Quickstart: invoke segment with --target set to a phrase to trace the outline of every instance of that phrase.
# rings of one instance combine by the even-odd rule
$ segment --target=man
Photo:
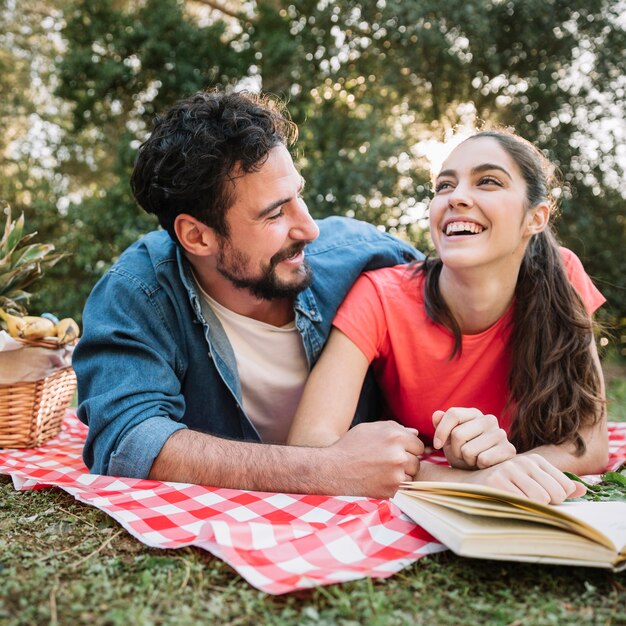
[[[151,233],[129,248],[94,288],[84,311],[84,334],[75,351],[73,362],[79,384],[79,418],[90,426],[83,457],[91,472],[269,491],[388,496],[417,472],[422,445],[414,431],[391,422],[358,424],[334,445],[326,448],[297,448],[283,445],[308,372],[326,341],[335,311],[357,276],[364,270],[405,262],[418,256],[412,248],[364,223],[337,217],[314,222],[301,196],[303,183],[287,149],[298,131],[277,103],[257,95],[199,93],[177,104],[156,122],[152,135],[140,148],[131,183],[136,199],[146,211],[156,214],[164,230]]]

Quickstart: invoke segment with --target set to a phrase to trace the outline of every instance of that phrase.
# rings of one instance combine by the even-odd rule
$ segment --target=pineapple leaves
[[[8,212],[7,223],[2,241],[0,241],[0,246],[3,251],[6,250],[8,253],[18,247],[19,243],[21,240],[24,227],[24,216],[23,212],[16,221],[11,222],[11,213],[9,208]]]
[[[51,244],[32,244],[23,249],[23,250],[15,259],[13,263],[13,267],[35,263],[45,263],[45,267],[50,267],[56,263],[61,258],[66,255],[61,254],[49,257],[48,255],[56,248]]]
[[[42,276],[44,269],[54,266],[65,254],[53,254],[55,245],[42,243],[29,243],[37,233],[24,234],[24,214],[15,220],[11,220],[11,208],[6,206],[7,219],[0,245],[0,307],[7,311],[11,310],[23,314],[25,310],[24,306],[18,303],[28,301],[31,295],[24,289]]]

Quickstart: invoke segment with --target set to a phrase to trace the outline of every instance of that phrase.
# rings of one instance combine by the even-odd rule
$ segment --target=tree
[[[192,93],[215,81],[233,82],[247,70],[241,54],[222,43],[225,27],[223,22],[201,26],[191,19],[180,2],[151,0],[128,3],[104,0],[95,4],[81,0],[66,6],[64,34],[71,46],[58,63],[60,82],[55,94],[73,105],[67,137],[73,149],[62,170],[72,172],[76,188],[80,190],[80,200],[71,204],[67,211],[74,235],[65,245],[72,254],[72,268],[76,276],[72,300],[83,302],[97,279],[125,248],[147,231],[157,227],[156,220],[137,209],[128,183],[137,146],[146,135],[154,115],[182,95]]]
[[[69,216],[79,225],[77,241],[90,241],[89,250],[76,246],[78,264],[96,277],[128,242],[149,226],[130,198],[127,183],[135,148],[150,130],[150,119],[175,100],[198,89],[218,85],[224,88],[255,84],[286,99],[301,132],[296,157],[307,181],[306,198],[314,215],[347,214],[367,220],[427,246],[422,222],[429,193],[427,147],[448,137],[453,128],[480,120],[512,126],[547,152],[565,173],[560,236],[577,252],[609,298],[614,315],[626,315],[626,293],[617,286],[626,269],[620,250],[623,245],[624,160],[618,157],[625,110],[623,66],[626,37],[616,0],[453,0],[449,2],[390,0],[371,2],[352,0],[268,0],[250,1],[104,0],[96,4],[82,0],[67,0],[63,32],[66,48],[60,60],[57,96],[73,108],[65,143],[77,146],[64,171],[74,168],[73,184],[82,191],[82,199],[71,206]]]
[[[59,251],[66,249],[73,234],[71,224],[65,219],[63,198],[71,189],[70,181],[58,167],[67,151],[63,145],[63,121],[68,107],[63,101],[52,96],[55,83],[55,59],[62,49],[59,20],[62,1],[52,3],[39,0],[23,0],[18,4],[9,0],[0,0],[0,17],[3,27],[0,31],[0,152],[0,206],[11,205],[14,217],[24,212],[28,231],[37,230],[37,242],[53,242]],[[65,258],[38,285],[30,306],[37,312],[48,309],[61,316],[74,314],[80,304],[62,296],[64,291],[63,278],[72,274]],[[1,224],[6,217],[0,213]]]

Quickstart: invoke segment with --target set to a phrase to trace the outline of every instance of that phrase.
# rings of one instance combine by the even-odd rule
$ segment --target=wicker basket
[[[76,388],[76,378],[72,367],[67,367],[56,371],[45,378],[32,382],[15,383],[8,385],[0,385],[0,448],[32,448],[38,446],[59,432],[66,411],[69,406]]]

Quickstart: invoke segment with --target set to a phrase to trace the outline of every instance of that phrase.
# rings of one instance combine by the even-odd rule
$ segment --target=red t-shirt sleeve
[[[561,247],[560,252],[569,280],[581,297],[587,311],[590,315],[598,309],[606,300],[599,290],[595,286],[588,275],[587,275],[579,258],[569,249]]]
[[[387,325],[381,300],[373,280],[368,274],[363,274],[357,280],[339,308],[332,324],[343,333],[361,350],[368,360],[370,364],[379,353],[387,333]]]
[[[388,331],[384,303],[382,297],[385,293],[388,270],[383,269],[362,274],[356,282],[339,308],[332,324],[343,333],[361,350],[370,363],[378,356],[386,353],[388,346]],[[581,262],[573,252],[565,248],[559,248],[569,280],[581,297],[588,313],[591,314],[604,303],[605,299],[586,273]]]

